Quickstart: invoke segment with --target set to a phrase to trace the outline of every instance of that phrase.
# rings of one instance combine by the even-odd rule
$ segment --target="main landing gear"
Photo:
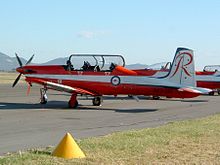
[[[214,96],[215,95],[215,91],[219,96],[220,94],[220,89],[215,89],[217,90],[214,90],[210,92],[209,91],[209,95]]]
[[[74,109],[78,107],[77,94],[72,94],[70,99],[68,103],[69,108],[73,108]],[[101,96],[97,96],[93,98],[92,102],[94,106],[100,106],[103,100]]]
[[[46,104],[48,100],[48,98],[46,94],[47,89],[45,88],[41,88],[40,91],[41,96],[40,101],[41,104]]]

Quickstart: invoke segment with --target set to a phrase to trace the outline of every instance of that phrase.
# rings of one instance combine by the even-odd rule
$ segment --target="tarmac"
[[[139,129],[160,126],[170,122],[204,117],[215,114],[220,113],[220,96],[202,96],[191,99],[171,99],[153,100],[148,97],[140,96],[139,102],[126,96],[121,96],[116,98],[113,96],[106,96],[102,105],[98,107],[92,106],[92,102],[90,97],[86,98],[87,97],[78,96],[79,105],[79,109],[69,109],[67,105],[70,95],[68,94],[49,90],[48,93],[49,102],[45,105],[39,104],[40,96],[39,86],[32,87],[29,96],[26,95],[27,88],[26,84],[18,84],[14,89],[9,85],[0,85],[0,155],[3,155],[9,152],[21,151],[33,148],[38,148],[50,146],[56,146],[65,134],[67,132],[71,133],[75,139],[80,139],[90,137],[106,135],[115,132],[125,130]]]

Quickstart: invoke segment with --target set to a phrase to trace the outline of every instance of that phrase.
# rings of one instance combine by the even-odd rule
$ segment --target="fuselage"
[[[196,75],[197,86],[202,87],[213,89],[220,89],[220,72],[218,71],[215,72],[211,71],[198,71],[197,70]]]
[[[123,72],[116,70],[110,71],[94,71],[72,70],[67,70],[65,65],[54,65],[46,66],[28,65],[16,70],[25,75],[26,79],[25,80],[30,83],[35,83],[42,84],[37,80],[42,80],[56,83],[66,85],[71,87],[75,87],[89,91],[97,95],[118,95],[122,94],[127,95],[156,95],[177,98],[193,98],[201,94],[192,90],[183,90],[183,87],[180,91],[181,86],[160,78],[154,78],[147,76],[149,73],[141,71],[136,71],[134,75],[132,75],[132,72]]]

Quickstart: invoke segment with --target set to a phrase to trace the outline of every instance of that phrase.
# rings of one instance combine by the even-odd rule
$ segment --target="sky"
[[[28,59],[33,53],[35,56],[33,62],[38,63],[46,62],[52,59],[62,57],[66,57],[73,53],[119,54],[123,55],[127,64],[140,63],[148,65],[166,61],[172,61],[177,47],[186,47],[194,50],[196,68],[201,69],[206,65],[220,64],[220,0],[118,0],[20,0],[0,0],[0,52],[1,52],[13,57],[16,51],[22,57]]]

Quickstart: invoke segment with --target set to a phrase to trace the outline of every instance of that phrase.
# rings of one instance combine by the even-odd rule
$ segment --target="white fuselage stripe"
[[[219,82],[220,84],[220,74],[218,73],[219,74],[207,75],[196,75],[195,77],[197,82],[198,81],[213,82]],[[167,72],[158,72],[153,75],[151,76],[155,78],[158,77],[162,77],[167,75]]]
[[[24,75],[27,77],[38,78],[52,79],[63,80],[82,81],[95,82],[107,83],[111,83],[111,79],[115,76],[102,75],[104,76],[92,75],[71,75],[45,74],[28,74]],[[160,79],[156,78],[153,78],[145,76],[118,76],[120,79],[120,84],[126,84],[143,85],[162,86],[173,87],[177,87],[177,88],[181,87],[180,85],[170,82],[167,80]]]
[[[206,76],[201,75],[197,75],[196,77],[196,81],[200,81],[213,82],[219,82],[220,84],[220,77],[218,77],[214,75],[204,75]]]

